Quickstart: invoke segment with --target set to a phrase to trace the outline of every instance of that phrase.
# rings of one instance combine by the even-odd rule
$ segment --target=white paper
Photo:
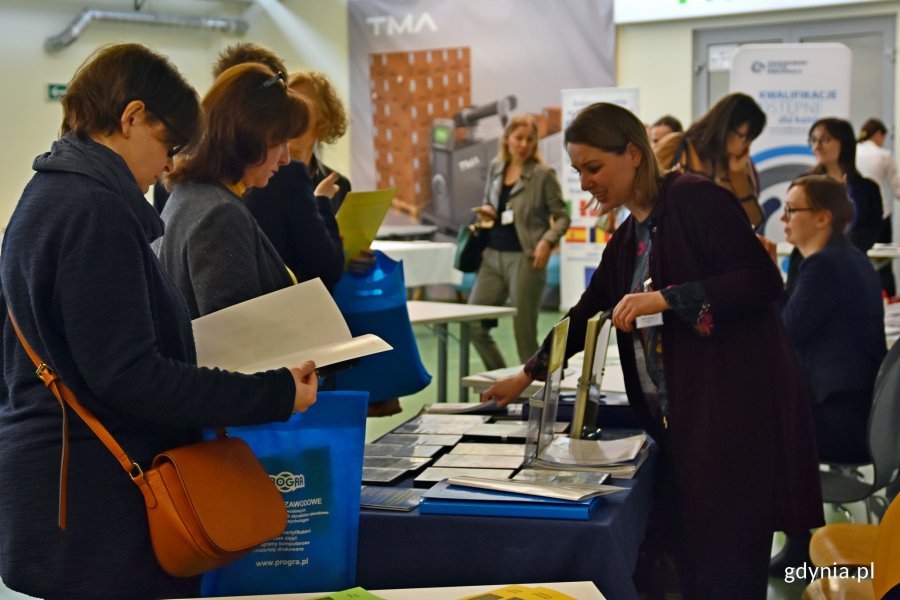
[[[555,438],[538,458],[546,464],[552,463],[562,465],[600,466],[626,462],[634,459],[646,442],[646,434],[641,434],[621,439],[606,441],[599,441],[576,439],[561,437]]]
[[[368,334],[354,338],[337,306],[319,278],[243,302],[199,318],[192,322],[199,365],[247,373],[251,373],[284,367],[298,366],[308,360],[314,360],[317,368],[392,349],[390,345],[374,335]]]
[[[543,497],[572,501],[579,501],[609,493],[597,486],[587,486],[571,484],[567,485],[545,485],[540,483],[510,480],[501,481],[468,476],[450,477],[447,482],[453,485]]]

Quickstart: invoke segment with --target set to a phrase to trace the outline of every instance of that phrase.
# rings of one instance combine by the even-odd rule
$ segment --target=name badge
[[[663,324],[663,318],[662,313],[655,313],[653,314],[636,317],[635,324],[638,329],[642,329],[648,327],[659,326]]]
[[[502,212],[501,217],[501,225],[511,225],[514,221],[514,215],[512,209],[507,209]]]

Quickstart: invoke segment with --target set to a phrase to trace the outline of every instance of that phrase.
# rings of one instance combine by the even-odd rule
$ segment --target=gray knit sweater
[[[192,319],[291,285],[292,280],[281,258],[251,214],[231,191],[219,184],[180,183],[176,185],[161,215],[165,225],[165,233],[152,247],[165,268],[186,299]]]

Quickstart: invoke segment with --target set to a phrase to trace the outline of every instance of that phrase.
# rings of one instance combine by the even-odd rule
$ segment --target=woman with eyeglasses
[[[566,357],[584,348],[587,320],[600,311],[611,310],[629,404],[660,450],[655,505],[644,556],[674,556],[684,599],[765,599],[772,534],[781,528],[799,532],[822,524],[822,509],[809,403],[800,369],[774,302],[782,295],[782,277],[758,241],[735,197],[703,176],[673,172],[662,174],[641,121],[615,104],[599,103],[580,110],[565,130],[564,140],[569,157],[585,191],[605,210],[625,205],[631,213],[613,235],[584,294],[568,314],[570,321]],[[548,338],[517,375],[496,382],[482,396],[503,406],[520,396],[533,380],[546,378],[552,340]]]
[[[726,95],[701,118],[690,126],[685,133],[675,132],[663,137],[652,147],[663,169],[674,169],[703,175],[734,194],[738,198],[753,228],[760,228],[764,221],[763,212],[758,202],[759,188],[758,175],[751,161],[749,151],[751,142],[759,136],[766,124],[766,115],[751,97],[740,93]]]
[[[192,319],[294,284],[298,281],[240,199],[249,188],[264,188],[279,168],[290,161],[288,141],[302,133],[308,125],[308,110],[305,103],[287,88],[285,75],[258,63],[244,63],[226,69],[215,81],[201,102],[205,115],[204,133],[167,180],[174,186],[161,216],[165,224],[165,234],[155,247],[161,262],[185,297]]]
[[[61,406],[35,375],[35,367],[14,332],[8,312],[14,317],[28,343],[120,443],[133,461],[147,468],[158,453],[201,440],[200,427],[255,424],[282,420],[314,403],[317,384],[312,365],[246,375],[197,367],[190,318],[185,302],[152,251],[149,243],[164,232],[159,216],[144,196],[150,185],[173,166],[172,155],[198,137],[201,113],[196,92],[166,58],[136,43],[102,47],[78,69],[63,99],[61,137],[33,163],[35,174],[22,194],[4,235],[0,271],[3,344],[0,392],[0,576],[8,587],[28,595],[48,599],[148,599],[194,597],[200,594],[200,577],[175,578],[162,571],[152,550],[143,496],[112,455],[82,420]],[[63,435],[68,441],[68,469],[60,468]]]
[[[819,460],[826,463],[863,464],[871,462],[867,446],[867,426],[877,371],[886,352],[883,305],[879,278],[866,256],[849,241],[845,232],[853,217],[853,208],[844,185],[827,175],[808,175],[795,180],[788,191],[782,218],[786,240],[794,246],[803,258],[795,275],[793,284],[782,300],[782,317],[803,369],[809,386]],[[772,561],[772,575],[783,577],[785,568],[808,562],[809,533],[788,537],[784,548]]]
[[[863,252],[869,250],[877,240],[882,223],[882,199],[878,184],[860,174],[856,166],[856,141],[852,126],[847,120],[830,117],[817,120],[809,129],[809,143],[817,162],[810,173],[826,175],[837,181],[845,184],[853,207],[853,213],[850,225],[849,237],[852,243]]]

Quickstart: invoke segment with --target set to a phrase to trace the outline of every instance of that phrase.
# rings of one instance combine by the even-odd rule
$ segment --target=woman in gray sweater
[[[204,134],[188,156],[168,178],[175,187],[161,215],[165,224],[165,234],[155,247],[160,260],[186,299],[192,319],[296,283],[296,279],[240,199],[247,189],[265,187],[278,169],[290,161],[287,141],[302,134],[308,123],[308,111],[304,102],[286,87],[284,73],[274,73],[262,64],[246,63],[229,68],[220,75],[202,100],[206,120]]]

